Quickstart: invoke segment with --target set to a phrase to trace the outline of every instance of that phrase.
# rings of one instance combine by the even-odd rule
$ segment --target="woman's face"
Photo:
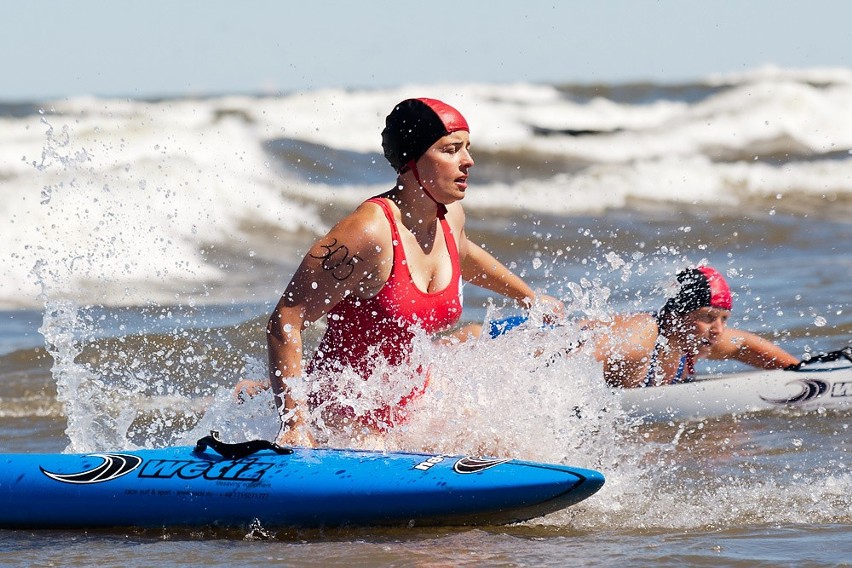
[[[436,141],[417,161],[417,169],[421,182],[436,201],[445,205],[463,199],[468,185],[468,171],[474,164],[470,151],[470,142],[469,133],[465,131],[457,131],[443,137]]]
[[[726,326],[731,311],[710,307],[703,307],[687,313],[683,319],[683,335],[687,349],[700,356],[707,356],[713,346],[719,339]]]

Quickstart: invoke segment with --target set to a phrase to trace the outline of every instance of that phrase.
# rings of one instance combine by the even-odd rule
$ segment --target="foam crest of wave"
[[[301,231],[318,231],[324,228],[314,209],[282,198],[281,181],[273,172],[250,127],[240,120],[194,119],[193,108],[174,109],[164,104],[145,108],[137,103],[106,104],[106,109],[98,109],[94,101],[74,102],[72,115],[43,116],[18,149],[24,156],[16,164],[0,216],[9,233],[0,246],[0,254],[10,259],[0,270],[5,285],[0,290],[0,301],[13,305],[30,302],[47,287],[51,293],[107,303],[127,303],[174,299],[182,287],[200,287],[223,277],[221,269],[209,259],[204,247],[229,246],[249,254],[248,233],[270,227],[273,235]],[[38,274],[33,270],[38,262],[44,269]]]
[[[848,213],[852,165],[852,79],[843,71],[758,72],[717,84],[709,80],[692,86],[701,96],[669,96],[660,85],[657,97],[626,99],[550,85],[411,85],[392,89],[349,91],[331,89],[269,97],[229,97],[144,101],[80,98],[55,102],[38,114],[0,119],[0,176],[4,192],[0,221],[7,230],[0,246],[0,306],[34,306],[44,289],[86,303],[203,302],[212,288],[228,281],[232,297],[247,285],[255,267],[232,268],[230,260],[258,255],[274,263],[299,261],[293,236],[321,233],[340,211],[388,188],[394,176],[380,154],[380,134],[386,112],[402,98],[427,95],[451,101],[466,113],[473,129],[473,151],[484,158],[473,170],[466,205],[474,215],[484,210],[534,211],[565,216],[653,205],[661,208],[694,205],[839,217]],[[276,140],[313,142],[319,174],[300,182],[298,158],[278,162],[265,145]],[[323,169],[335,169],[333,148],[358,153],[354,167],[374,168],[377,174],[332,185],[321,183]],[[385,175],[388,183],[373,184]]]

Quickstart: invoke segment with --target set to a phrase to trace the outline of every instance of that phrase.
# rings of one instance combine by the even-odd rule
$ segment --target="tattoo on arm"
[[[320,245],[324,252],[319,255],[310,254],[311,257],[322,261],[321,265],[324,270],[330,272],[332,276],[339,281],[347,280],[354,272],[356,263],[364,259],[356,255],[351,255],[347,246],[343,244],[338,244],[337,238],[333,238],[331,243]]]

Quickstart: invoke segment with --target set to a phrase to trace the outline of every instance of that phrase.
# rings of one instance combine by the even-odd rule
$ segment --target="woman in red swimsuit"
[[[528,307],[535,301],[543,303],[547,310],[560,314],[563,304],[550,296],[536,295],[527,284],[487,252],[467,238],[464,228],[465,214],[460,203],[468,188],[468,173],[474,162],[470,152],[470,130],[464,117],[453,107],[433,99],[407,99],[396,106],[387,118],[381,141],[385,155],[398,174],[394,188],[363,203],[311,246],[270,317],[267,329],[270,379],[282,424],[277,442],[284,444],[312,444],[298,405],[324,402],[316,399],[298,402],[291,396],[288,380],[302,376],[302,332],[309,324],[327,315],[328,328],[308,367],[309,372],[336,373],[348,368],[365,378],[371,374],[378,354],[392,365],[404,364],[410,351],[414,325],[432,334],[457,324],[463,307],[460,292],[461,279],[514,299]],[[389,425],[383,408],[364,422],[378,431]],[[419,394],[416,390],[399,403]],[[334,397],[333,391],[320,397]]]

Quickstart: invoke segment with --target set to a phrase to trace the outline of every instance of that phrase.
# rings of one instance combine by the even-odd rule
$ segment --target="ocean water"
[[[81,98],[0,104],[0,453],[94,451],[191,443],[214,428],[231,440],[274,436],[276,422],[267,397],[236,405],[230,388],[239,378],[264,376],[265,320],[309,244],[356,204],[388,188],[395,180],[379,149],[383,118],[396,102],[410,96],[440,97],[460,109],[470,121],[474,166],[467,198],[468,234],[539,289],[563,299],[574,318],[659,308],[677,270],[689,264],[707,261],[729,276],[735,303],[731,324],[770,337],[795,354],[837,349],[852,343],[852,71],[844,69],[760,70],[681,85],[602,85],[484,84],[416,85],[384,90],[325,90],[269,96],[142,100]],[[600,379],[600,368],[581,351],[543,368],[530,353],[570,344],[580,333],[571,324],[545,333],[532,331],[445,348],[418,341],[414,359],[434,361],[442,375],[416,406],[411,421],[382,440],[359,441],[346,432],[322,432],[329,445],[496,455],[572,464],[602,470],[608,482],[597,495],[563,512],[510,527],[289,530],[230,530],[0,531],[0,565],[143,566],[168,564],[247,565],[399,565],[848,566],[852,560],[852,483],[849,411],[770,412],[678,423],[654,422],[629,415]],[[518,312],[516,308],[478,288],[466,286],[464,321],[477,322]],[[707,374],[741,369],[727,363],[698,369]],[[394,385],[371,390],[370,396],[392,397]]]

